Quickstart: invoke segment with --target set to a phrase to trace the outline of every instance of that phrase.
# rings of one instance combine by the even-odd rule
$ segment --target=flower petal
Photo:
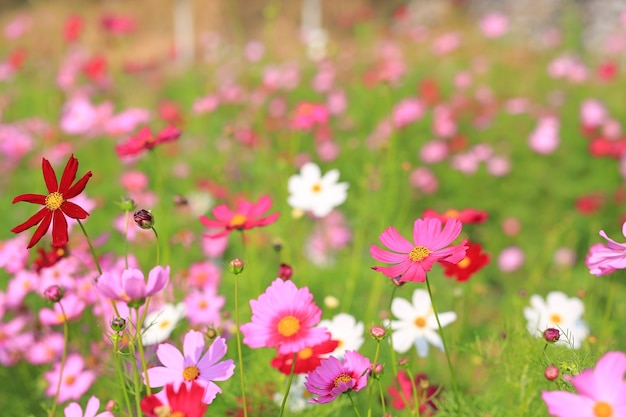
[[[46,196],[38,194],[21,194],[23,195],[16,196],[13,200],[13,204],[17,203],[18,202],[28,202],[30,203],[44,205],[45,203]]]
[[[44,208],[40,211],[44,211],[45,215],[44,214],[43,219],[36,230],[31,239],[27,247],[29,249],[35,245],[47,232],[49,228],[50,224],[52,220],[52,214],[49,210]]]
[[[62,193],[65,200],[67,200],[77,196],[83,191],[87,183],[92,176],[92,172],[89,171],[79,180],[70,188],[66,191]]]
[[[89,213],[76,204],[69,201],[64,201],[60,207],[61,211],[71,218],[76,219],[84,219],[88,217]]]
[[[53,219],[52,236],[53,240],[52,247],[61,247],[65,245],[68,241],[68,226],[66,218],[61,210],[55,210],[53,213]]]
[[[46,158],[42,158],[42,168],[44,179],[48,192],[51,193],[58,191],[58,185],[56,175],[50,163]]]
[[[58,191],[62,194],[69,188],[75,179],[78,168],[78,161],[72,154],[69,159],[64,169]]]
[[[11,231],[15,233],[19,233],[28,229],[39,223],[47,215],[45,214],[51,213],[50,210],[45,207],[43,207],[36,213],[28,219],[23,223],[11,229]]]

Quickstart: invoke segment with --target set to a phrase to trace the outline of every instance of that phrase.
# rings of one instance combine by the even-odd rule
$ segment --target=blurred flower
[[[67,358],[64,368],[61,368],[61,363],[57,361],[52,370],[44,373],[44,377],[48,384],[46,391],[46,395],[50,397],[54,396],[57,390],[58,382],[62,375],[58,398],[59,404],[71,399],[77,400],[81,398],[88,390],[96,378],[95,372],[90,370],[85,370],[85,363],[81,355],[77,354],[70,354]]]
[[[412,304],[402,298],[397,297],[392,300],[391,311],[399,320],[391,320],[393,350],[403,354],[408,351],[410,347],[414,345],[420,358],[428,355],[428,342],[443,351],[444,347],[441,337],[437,332],[438,328],[436,317],[432,308],[431,300],[426,290],[416,289],[413,293],[412,300]],[[439,314],[439,320],[443,328],[456,320],[457,316],[455,312],[444,312]]]
[[[339,178],[339,171],[336,169],[331,170],[322,176],[319,166],[312,162],[308,162],[303,165],[299,173],[290,177],[288,181],[288,187],[289,195],[287,200],[289,205],[293,208],[311,212],[315,216],[319,218],[324,217],[330,213],[332,209],[340,205],[346,200],[347,196],[348,183],[343,182],[341,183],[337,182]]]
[[[605,244],[596,244],[590,247],[588,254],[585,260],[586,265],[589,269],[591,274],[598,276],[606,275],[620,269],[626,268],[626,243],[619,243],[609,238],[603,229],[598,233],[608,242]],[[626,222],[622,226],[622,233],[626,238]]]
[[[364,326],[363,322],[357,322],[355,318],[351,315],[346,313],[339,313],[330,320],[322,320],[318,326],[326,328],[331,335],[331,339],[339,343],[333,352],[327,352],[340,359],[343,357],[344,353],[348,350],[358,351],[361,347],[364,341],[363,335],[364,333]]]
[[[175,141],[181,136],[181,130],[173,126],[169,126],[162,130],[155,136],[147,126],[145,126],[135,135],[130,137],[126,141],[115,146],[115,150],[120,158],[126,157],[137,156],[146,150],[150,150],[160,144]]]
[[[481,19],[480,24],[480,28],[484,35],[488,38],[495,38],[503,36],[508,30],[508,24],[509,24],[507,16],[500,13],[494,12],[486,15]]]
[[[82,178],[72,185],[75,179],[78,168],[78,160],[71,155],[64,169],[60,184],[57,181],[57,177],[48,160],[42,157],[42,167],[44,178],[49,195],[29,194],[23,194],[13,198],[13,203],[24,201],[45,206],[25,222],[11,229],[15,233],[19,233],[39,224],[27,247],[31,248],[46,234],[52,221],[53,247],[60,247],[68,243],[68,228],[66,216],[76,219],[85,219],[89,214],[79,206],[68,200],[77,196],[83,191],[92,174],[90,170]]]
[[[149,417],[175,416],[196,417],[200,417],[204,416],[208,405],[202,400],[205,396],[206,388],[197,382],[193,381],[191,383],[185,384],[180,384],[176,389],[175,384],[167,384],[164,389],[159,394],[163,393],[159,399],[155,394],[144,397],[141,401],[141,409]]]
[[[519,269],[523,265],[525,256],[521,248],[514,246],[510,246],[503,249],[500,253],[498,257],[498,265],[501,271],[506,272],[513,272]]]
[[[205,216],[200,216],[200,222],[205,226],[209,228],[224,229],[218,233],[204,236],[211,238],[218,238],[227,235],[234,230],[245,230],[268,225],[274,223],[278,218],[280,213],[276,212],[266,217],[260,217],[271,208],[272,200],[268,195],[262,195],[256,204],[242,199],[237,202],[237,206],[234,212],[229,209],[225,204],[219,205],[212,209],[212,213],[216,220],[210,219]]]
[[[122,35],[129,34],[135,31],[136,25],[135,19],[129,16],[106,14],[101,17],[100,22],[104,30],[112,34],[117,35]]]
[[[249,62],[257,62],[261,60],[265,52],[265,46],[262,42],[257,40],[254,40],[247,43],[244,48],[244,54],[246,58]]]
[[[142,332],[142,340],[144,345],[148,346],[163,342],[168,338],[180,320],[185,317],[185,306],[182,302],[177,304],[166,304],[160,309],[147,314],[144,323],[144,328]]]
[[[192,325],[203,324],[218,326],[221,324],[221,318],[220,309],[224,306],[225,300],[224,296],[217,295],[216,288],[211,286],[207,286],[201,290],[194,289],[188,292],[184,299],[186,315]]]
[[[599,193],[590,193],[581,196],[577,198],[575,203],[575,207],[578,212],[583,215],[592,215],[598,212],[605,202],[605,198],[603,194]]]
[[[29,252],[25,247],[27,238],[24,236],[17,236],[11,239],[3,240],[0,245],[0,268],[4,268],[9,274],[14,274],[24,269],[28,260]]]
[[[444,270],[444,275],[448,277],[453,277],[459,282],[464,282],[469,280],[471,276],[489,263],[490,258],[487,253],[482,252],[482,247],[479,243],[469,242],[469,245],[467,249],[465,258],[455,264],[452,264],[442,260],[441,264]]]
[[[387,228],[379,237],[380,241],[394,252],[385,251],[374,245],[370,246],[370,254],[376,261],[397,264],[389,267],[374,266],[373,269],[391,278],[399,278],[400,282],[424,282],[427,277],[426,273],[431,269],[435,262],[445,261],[449,263],[457,263],[466,257],[467,240],[458,245],[448,247],[461,233],[462,223],[454,218],[448,219],[443,228],[440,219],[427,217],[423,219],[415,219],[413,233],[413,244],[400,235],[394,227]]]
[[[329,114],[328,110],[324,104],[319,104],[307,102],[300,102],[296,108],[294,116],[291,125],[294,129],[308,131],[319,125],[327,125],[329,118]]]
[[[463,224],[480,224],[485,222],[488,218],[488,212],[470,208],[461,210],[449,209],[442,213],[441,214],[431,209],[424,210],[422,216],[425,218],[438,218],[444,225],[448,219],[456,219]]]
[[[115,417],[111,412],[107,411],[101,413],[97,413],[100,406],[100,401],[96,396],[91,396],[86,406],[84,414],[82,409],[80,405],[76,402],[72,402],[64,409],[64,413],[65,417]]]
[[[147,372],[147,378],[144,377],[144,384],[148,380],[151,387],[160,387],[169,384],[179,385],[184,384],[188,387],[190,383],[194,382],[206,389],[202,398],[203,403],[210,404],[221,390],[213,381],[223,381],[229,379],[233,374],[235,366],[232,358],[219,362],[227,352],[226,340],[220,337],[216,338],[206,352],[203,352],[205,344],[204,336],[201,332],[190,330],[185,335],[183,345],[183,354],[171,344],[160,344],[157,349],[157,355],[161,363],[165,365],[149,368]]]
[[[544,371],[544,375],[547,380],[552,381],[556,380],[559,376],[560,372],[559,368],[554,365],[550,365],[546,367]]]
[[[356,351],[346,351],[344,357],[343,363],[333,356],[323,360],[318,368],[307,375],[305,386],[310,393],[319,396],[308,401],[311,403],[316,403],[321,404],[331,402],[341,394],[350,391],[359,391],[367,385],[369,375],[371,368],[371,364],[369,359],[363,356]]]
[[[435,139],[425,143],[420,150],[419,154],[422,161],[427,164],[432,164],[437,163],[443,161],[447,157],[449,153],[448,146],[444,140]]]
[[[587,369],[575,376],[564,375],[564,379],[572,384],[579,394],[566,391],[542,391],[542,398],[546,404],[550,415],[557,417],[590,416],[605,417],[626,415],[626,385],[624,381],[626,370],[626,353],[612,351],[605,354],[598,361],[594,369]]]
[[[313,300],[313,296],[307,287],[298,289],[292,281],[283,281],[278,277],[257,300],[251,300],[252,321],[241,326],[241,331],[244,336],[243,342],[252,348],[269,347],[277,347],[279,355],[298,352],[307,347],[314,346],[327,340],[331,337],[325,328],[315,327],[319,322],[322,312]]]
[[[539,119],[534,131],[529,136],[528,141],[530,148],[537,153],[546,155],[554,152],[560,143],[559,130],[560,121],[555,117],[544,117]]]
[[[33,344],[33,334],[25,330],[27,323],[32,322],[32,317],[22,315],[7,321],[0,321],[0,335],[3,335],[0,339],[0,364],[7,367],[15,365],[21,357],[22,353]]]
[[[430,416],[434,415],[437,410],[435,402],[439,398],[441,391],[439,386],[430,384],[427,374],[420,373],[416,375],[414,379],[416,390],[416,394],[419,405],[419,415]],[[398,380],[399,390],[393,385],[388,387],[388,392],[392,398],[390,404],[396,409],[401,410],[407,408],[411,410],[414,408],[413,399],[413,385],[408,375],[405,371],[400,370],[398,373]],[[404,399],[409,403],[405,404]]]
[[[296,363],[294,369],[294,374],[301,374],[308,373],[316,369],[320,364],[322,359],[326,358],[330,354],[338,347],[340,341],[334,340],[328,340],[311,347],[307,347],[297,352],[296,357]],[[271,360],[271,366],[286,375],[290,375],[293,364],[294,353],[287,353],[285,354],[279,354]]]
[[[44,308],[39,311],[39,319],[43,325],[53,325],[60,324],[73,319],[79,317],[85,307],[85,303],[74,294],[70,294],[65,296],[62,300],[54,304],[52,309]]]
[[[128,304],[132,307],[137,307],[143,304],[146,298],[155,294],[162,290],[169,283],[170,267],[155,266],[149,273],[147,284],[144,279],[144,275],[141,270],[133,268],[125,269],[121,273],[115,272],[104,272],[97,282],[96,287],[101,294],[112,300],[122,301]]]
[[[65,20],[64,29],[64,38],[66,42],[71,43],[77,41],[81,34],[83,30],[84,22],[81,16],[75,15],[71,15]]]
[[[417,189],[426,195],[430,195],[435,193],[438,190],[439,184],[438,180],[434,173],[427,167],[419,167],[409,173],[409,182],[412,187]]]
[[[305,386],[306,376],[307,375],[301,374],[295,376],[289,395],[287,399],[286,406],[292,413],[297,413],[303,410],[309,405],[307,401],[308,393]],[[284,392],[274,392],[273,399],[275,404],[280,406],[284,398]]]
[[[422,102],[416,98],[410,98],[401,101],[394,106],[392,116],[393,124],[398,128],[402,128],[420,119],[424,114],[425,108]]]
[[[588,336],[589,332],[588,326],[582,320],[582,316],[584,312],[584,306],[581,300],[575,297],[570,298],[565,294],[559,291],[549,292],[545,301],[538,295],[534,295],[530,297],[530,301],[531,307],[524,307],[524,315],[527,320],[527,329],[534,337],[543,337],[544,329],[553,328],[560,330],[564,336],[560,338],[557,344],[570,346],[576,349],[580,348],[583,340]]]
[[[608,119],[608,112],[603,103],[595,99],[585,99],[580,106],[580,116],[583,128],[586,129],[591,129],[599,127]]]

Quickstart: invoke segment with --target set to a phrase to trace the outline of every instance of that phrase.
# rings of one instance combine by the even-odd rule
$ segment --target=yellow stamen
[[[550,317],[550,319],[553,323],[558,324],[562,322],[562,319],[560,315],[556,314],[552,314]]]
[[[427,322],[425,318],[420,316],[421,317],[417,317],[414,321],[414,323],[417,327],[422,328],[426,327]]]
[[[312,188],[313,193],[319,193],[322,189],[322,188],[321,184],[317,183],[313,185]]]
[[[63,195],[58,192],[54,192],[45,197],[45,207],[52,211],[59,209],[64,201]]]
[[[169,320],[163,320],[160,324],[159,322],[159,327],[163,329],[169,327],[171,323]]]
[[[240,227],[244,225],[247,220],[247,217],[241,214],[235,214],[230,221],[229,225],[234,228]]]
[[[342,373],[334,379],[334,386],[337,387],[338,387],[339,383],[345,382],[349,382],[352,378],[350,375],[343,373]]]
[[[298,354],[298,358],[305,360],[310,358],[313,354],[313,353],[312,349],[307,347],[299,352]]]
[[[429,249],[423,246],[416,246],[410,251],[409,255],[409,259],[414,262],[418,262],[428,257],[430,253]]]
[[[611,405],[606,402],[602,401],[595,403],[593,410],[594,416],[599,417],[611,417],[613,414],[613,410],[611,406]]]
[[[278,330],[279,334],[285,337],[289,337],[297,333],[300,328],[300,321],[296,317],[292,316],[287,316],[282,318],[278,324]]]
[[[198,368],[195,366],[189,366],[184,368],[183,373],[183,378],[187,381],[192,381],[197,379],[200,373]]]
[[[471,262],[470,258],[469,257],[465,257],[464,259],[457,263],[457,266],[460,268],[464,269],[470,266]]]

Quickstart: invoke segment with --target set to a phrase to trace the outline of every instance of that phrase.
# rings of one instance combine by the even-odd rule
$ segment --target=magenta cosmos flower
[[[467,239],[458,245],[449,246],[460,234],[462,227],[462,223],[454,218],[449,218],[442,229],[442,222],[437,218],[415,219],[413,231],[413,244],[400,235],[394,227],[387,228],[379,237],[381,242],[394,252],[385,251],[374,245],[370,246],[370,252],[373,258],[381,262],[397,264],[389,267],[376,266],[372,269],[392,278],[398,278],[400,282],[425,282],[427,272],[431,269],[435,262],[442,261],[452,264],[456,264],[465,258],[468,245]]]
[[[233,374],[235,366],[232,359],[219,362],[226,353],[227,347],[224,338],[217,337],[207,351],[203,353],[205,344],[204,335],[200,332],[191,330],[184,336],[183,353],[171,344],[160,344],[157,349],[157,355],[163,366],[159,366],[148,369],[147,376],[151,387],[159,387],[174,383],[176,390],[180,388],[181,383],[190,383],[194,381],[206,389],[203,398],[203,403],[210,404],[221,390],[213,381],[223,381],[229,379]]]
[[[285,354],[298,352],[305,348],[317,345],[330,339],[330,335],[324,327],[316,327],[320,320],[322,312],[313,301],[313,296],[306,287],[298,289],[293,282],[277,278],[257,300],[251,300],[252,316],[251,322],[241,326],[241,331],[244,336],[243,342],[252,348],[269,347],[277,347],[278,354]]]
[[[605,244],[598,244],[594,245],[590,248],[585,262],[591,274],[598,276],[606,275],[620,269],[626,268],[626,243],[618,243],[608,237],[603,229],[598,233],[609,243]],[[626,222],[622,227],[622,233],[626,238]]]
[[[543,391],[542,397],[547,406],[550,415],[558,417],[611,417],[626,416],[626,383],[624,379],[626,371],[626,354],[619,352],[607,352],[598,362],[593,370],[587,369],[574,377],[564,376],[575,387],[579,394],[565,391]]]
[[[200,216],[200,222],[208,228],[224,229],[216,234],[206,235],[211,238],[217,238],[227,235],[233,230],[244,230],[268,225],[275,222],[279,216],[278,212],[272,214],[266,217],[260,217],[271,208],[272,200],[268,195],[263,195],[256,204],[245,200],[238,201],[236,209],[233,211],[223,204],[213,208],[212,213],[216,220],[210,219],[205,216]]]
[[[137,307],[144,304],[145,298],[151,296],[160,291],[169,283],[170,267],[155,266],[149,273],[147,283],[145,282],[143,273],[139,270],[134,268],[126,269],[121,272],[104,272],[97,282],[96,287],[100,293],[109,299],[126,302],[130,307]]]
[[[319,396],[308,401],[311,403],[327,403],[332,401],[341,394],[350,390],[357,391],[362,389],[367,385],[368,377],[371,368],[371,364],[369,359],[363,356],[356,351],[346,351],[344,356],[343,365],[338,359],[333,356],[324,359],[318,367],[307,375],[305,383],[305,387],[309,392]]]

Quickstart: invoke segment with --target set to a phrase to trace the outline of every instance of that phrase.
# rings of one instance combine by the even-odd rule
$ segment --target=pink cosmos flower
[[[528,141],[530,148],[537,153],[546,155],[554,152],[558,147],[560,142],[559,129],[560,121],[555,117],[544,117],[539,119],[536,128],[529,136]]]
[[[272,214],[266,217],[260,217],[271,207],[272,201],[268,195],[263,195],[256,204],[243,199],[238,201],[235,211],[230,210],[225,204],[219,205],[213,208],[212,212],[215,220],[210,219],[205,216],[200,216],[200,222],[208,228],[213,228],[224,229],[216,234],[204,235],[211,238],[217,238],[227,235],[234,230],[244,230],[268,225],[275,222],[279,216],[278,212]]]
[[[81,355],[77,354],[70,354],[67,359],[61,375],[61,362],[56,363],[51,371],[45,373],[44,376],[48,383],[48,387],[45,394],[50,397],[54,396],[56,391],[59,379],[61,377],[61,385],[57,402],[62,403],[70,399],[78,400],[90,387],[95,380],[96,376],[94,371],[85,370],[85,364]]]
[[[7,322],[0,322],[0,364],[4,366],[14,366],[19,360],[23,351],[33,343],[33,333],[23,331],[27,324],[32,321],[32,317],[28,316],[19,316]]]
[[[505,34],[508,30],[508,20],[507,16],[497,12],[493,12],[486,15],[481,19],[480,24],[480,28],[484,35],[488,38],[496,38],[501,36]]]
[[[425,107],[421,100],[414,98],[409,98],[403,100],[394,106],[392,117],[395,127],[402,128],[418,120],[424,115]]]
[[[252,348],[269,347],[277,347],[278,353],[283,354],[298,352],[304,348],[314,346],[328,340],[330,335],[325,328],[314,327],[319,323],[322,312],[313,301],[313,296],[307,287],[298,289],[293,282],[277,278],[257,300],[250,300],[252,311],[252,321],[241,326],[241,331],[244,336],[243,342]]]
[[[115,146],[115,150],[120,158],[131,157],[136,156],[142,153],[146,150],[150,150],[159,144],[176,141],[182,134],[181,130],[173,126],[168,126],[155,135],[152,132],[147,126],[145,126],[137,132],[137,134],[127,139],[128,140]]]
[[[498,257],[498,265],[501,271],[506,272],[513,272],[519,269],[523,265],[525,256],[523,250],[516,246],[511,246],[506,248],[501,251]]]
[[[30,344],[24,354],[27,361],[31,364],[36,365],[40,365],[53,362],[61,356],[64,344],[64,338],[62,334],[58,333],[49,333]]]
[[[326,359],[322,360],[320,366],[306,376],[305,386],[309,392],[319,396],[309,400],[309,403],[317,403],[319,404],[331,402],[341,394],[350,391],[358,391],[364,388],[367,384],[369,375],[371,368],[371,363],[369,359],[363,356],[356,351],[351,350],[345,352],[343,363],[333,356]]]
[[[587,256],[585,262],[591,274],[598,276],[606,275],[620,269],[626,268],[626,243],[618,243],[608,237],[603,229],[599,233],[603,238],[607,240],[607,244],[596,244],[591,247]],[[622,226],[622,233],[626,237],[626,222]]]
[[[210,404],[221,390],[213,381],[223,381],[229,379],[233,374],[235,366],[232,359],[219,362],[224,356],[227,350],[225,339],[219,337],[214,340],[212,345],[204,352],[205,342],[203,333],[191,330],[184,336],[183,353],[171,344],[164,343],[159,345],[157,349],[157,355],[160,361],[165,366],[158,366],[148,369],[148,379],[151,387],[160,387],[169,384],[174,384],[177,390],[183,382],[189,388],[193,380],[206,389],[203,399],[204,403]]]
[[[202,290],[193,290],[188,293],[184,299],[185,307],[185,314],[192,325],[200,324],[211,325],[218,327],[221,323],[221,319],[220,310],[223,306],[225,302],[225,297],[217,295],[215,287],[206,287]]]
[[[54,304],[53,309],[45,308],[39,311],[39,318],[42,324],[49,325],[55,325],[60,324],[78,317],[81,314],[85,307],[85,303],[74,294],[66,294],[62,300]]]
[[[558,417],[583,417],[592,416],[605,417],[626,415],[626,383],[624,379],[626,372],[626,354],[614,351],[607,353],[599,359],[594,369],[586,369],[574,377],[565,374],[564,378],[572,384],[580,394],[564,391],[542,391],[542,398],[546,404],[550,415]]]
[[[93,396],[89,398],[84,414],[79,404],[75,402],[70,403],[64,410],[65,417],[115,417],[112,413],[108,411],[96,414],[100,406],[100,401],[97,397]]]
[[[329,117],[329,113],[325,105],[307,102],[300,102],[296,108],[294,117],[291,124],[294,129],[308,131],[318,125],[324,125],[328,123]]]
[[[387,228],[379,237],[382,243],[394,252],[383,250],[373,244],[370,248],[370,253],[375,260],[396,265],[388,267],[374,266],[373,269],[391,278],[399,278],[400,282],[425,282],[427,272],[431,269],[435,262],[442,261],[449,263],[456,264],[465,258],[468,245],[467,239],[458,245],[449,246],[461,233],[462,223],[456,219],[452,218],[448,219],[442,231],[442,222],[437,218],[415,219],[413,231],[413,244],[400,235],[394,227]]]
[[[110,299],[125,302],[133,307],[144,303],[146,297],[152,296],[162,290],[169,283],[170,267],[155,266],[149,273],[148,282],[145,282],[143,273],[138,269],[132,268],[126,269],[121,272],[104,272],[97,282],[96,287],[102,295]]]

